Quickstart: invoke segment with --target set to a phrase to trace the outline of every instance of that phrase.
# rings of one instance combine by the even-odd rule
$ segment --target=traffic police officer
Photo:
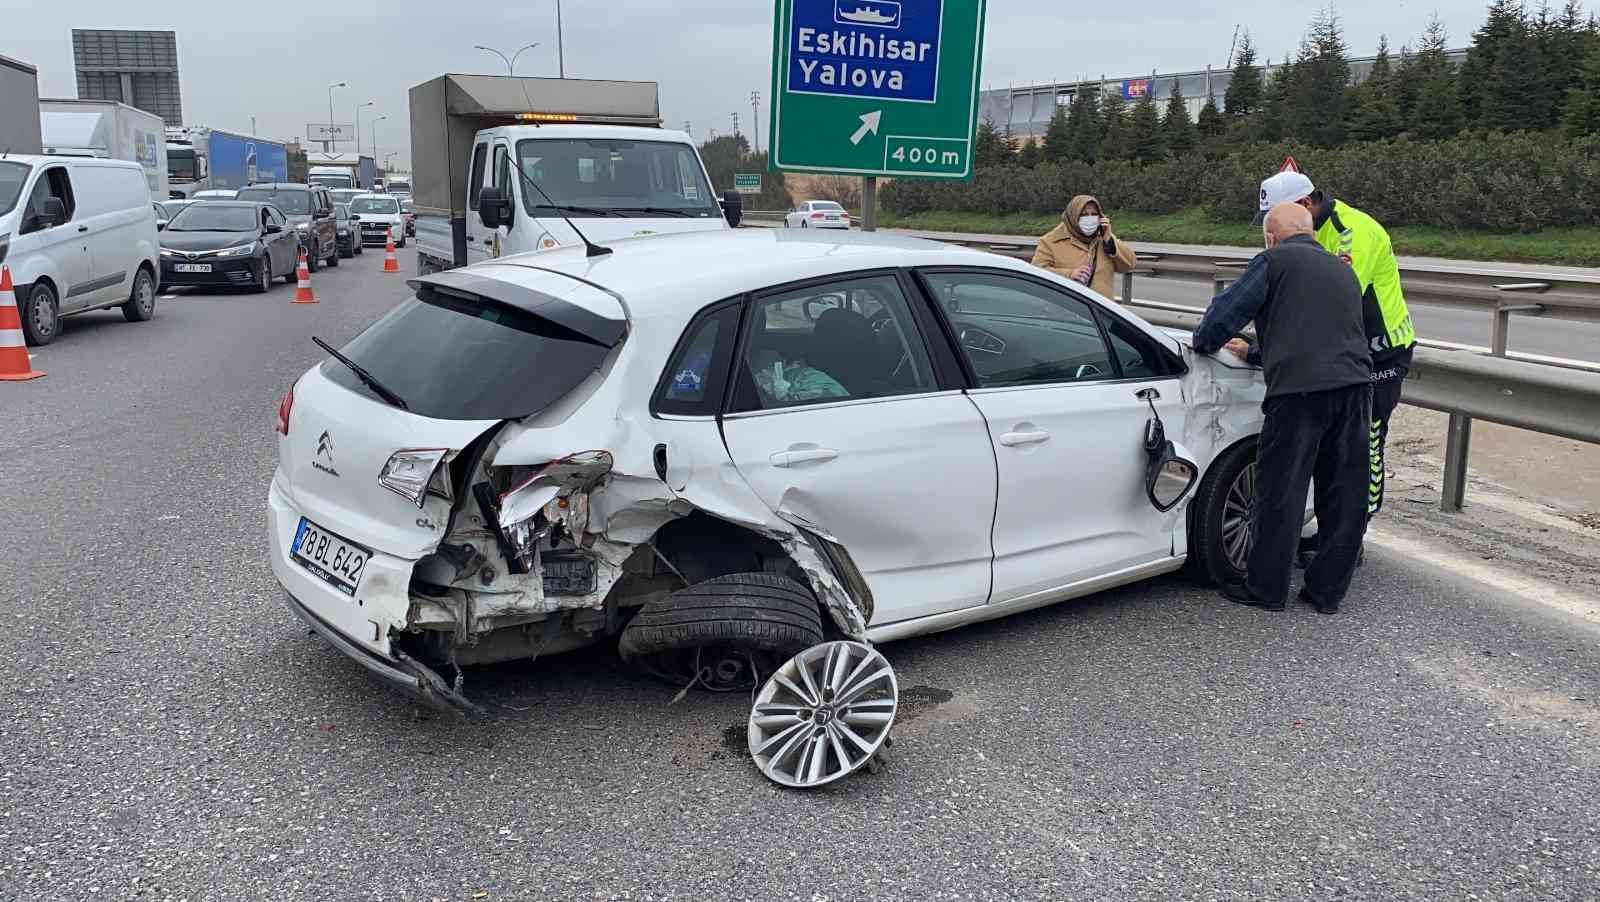
[[[1387,231],[1372,217],[1316,189],[1310,179],[1298,171],[1283,171],[1263,181],[1260,187],[1260,212],[1255,220],[1258,225],[1274,205],[1294,202],[1312,213],[1317,243],[1352,266],[1363,295],[1363,324],[1372,360],[1371,382],[1373,387],[1372,418],[1368,438],[1369,449],[1367,510],[1368,520],[1383,507],[1385,472],[1384,450],[1390,419],[1400,399],[1402,384],[1412,361],[1416,335],[1402,291],[1398,266]],[[1314,550],[1316,541],[1314,536],[1302,543],[1302,552]]]

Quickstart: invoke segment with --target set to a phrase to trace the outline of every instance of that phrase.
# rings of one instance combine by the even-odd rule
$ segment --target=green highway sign
[[[771,169],[856,175],[971,179],[973,171],[972,150],[977,122],[977,102],[986,0],[776,0],[770,138]]]
[[[758,173],[736,173],[734,177],[734,189],[741,194],[760,194],[762,187],[762,175]]]

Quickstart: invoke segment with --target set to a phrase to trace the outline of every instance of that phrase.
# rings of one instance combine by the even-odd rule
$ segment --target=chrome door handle
[[[1002,434],[999,438],[1000,444],[1009,447],[1013,447],[1044,442],[1050,438],[1050,434],[1045,431],[1024,431],[1022,432],[1009,432]]]
[[[823,448],[811,448],[809,449],[793,449],[775,453],[770,456],[769,461],[774,467],[787,468],[797,464],[814,462],[818,463],[831,461],[837,458],[838,454],[836,450]]]

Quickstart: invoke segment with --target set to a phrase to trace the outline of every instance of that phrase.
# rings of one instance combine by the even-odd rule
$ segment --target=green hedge
[[[1261,143],[1219,157],[1198,153],[1149,165],[1123,161],[1047,163],[1034,168],[1008,167],[980,170],[972,183],[898,179],[885,186],[880,197],[885,207],[899,215],[947,211],[1002,215],[1021,213],[1058,213],[1070,197],[1081,192],[1097,195],[1113,218],[1120,209],[1160,215],[1202,205],[1215,222],[1246,222],[1256,213],[1260,180],[1276,171],[1284,157],[1291,154],[1319,187],[1371,214],[1387,225],[1418,225],[1503,232],[1530,232],[1549,227],[1593,225],[1600,221],[1600,138],[1568,139],[1549,134],[1488,134],[1440,142],[1384,141],[1324,149]]]

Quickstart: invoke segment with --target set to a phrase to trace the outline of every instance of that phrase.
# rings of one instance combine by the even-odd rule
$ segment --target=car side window
[[[469,209],[474,210],[479,209],[479,194],[484,186],[484,174],[487,151],[487,144],[479,143],[474,148],[469,178],[468,203]]]
[[[938,304],[942,307],[982,388],[1119,379],[1119,371],[1088,303],[1058,289],[1027,279],[1000,273],[966,272],[928,272],[923,275]]]
[[[768,410],[843,400],[890,397],[937,390],[937,383],[926,348],[897,277],[890,274],[845,279],[759,297],[751,302],[749,325],[735,375],[732,409],[736,411]]]
[[[720,412],[730,360],[737,337],[740,307],[739,302],[729,302],[703,311],[690,323],[662,374],[652,406],[654,413],[685,416],[711,416]]]
[[[1171,354],[1163,350],[1147,335],[1121,319],[1098,309],[1096,313],[1108,338],[1123,378],[1155,378],[1175,375],[1177,371]]]

